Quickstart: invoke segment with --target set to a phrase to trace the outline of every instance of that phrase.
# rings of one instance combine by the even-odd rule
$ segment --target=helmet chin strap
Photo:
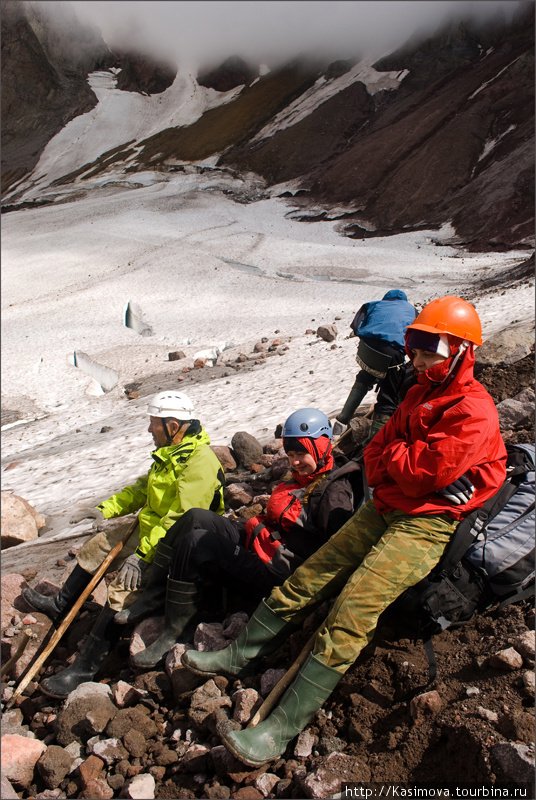
[[[460,345],[458,351],[454,357],[447,373],[445,380],[447,380],[455,368],[460,358],[467,349],[469,345],[468,341],[464,340]]]

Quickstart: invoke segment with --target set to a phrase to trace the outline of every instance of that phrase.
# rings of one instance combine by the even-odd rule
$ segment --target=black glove
[[[475,489],[474,485],[471,482],[464,474],[460,478],[447,486],[437,491],[437,493],[441,495],[446,499],[456,505],[465,504],[469,502],[473,496]]]

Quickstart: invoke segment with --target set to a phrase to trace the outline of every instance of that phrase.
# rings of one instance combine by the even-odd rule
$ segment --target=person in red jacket
[[[168,532],[164,541],[172,554],[169,576],[159,566],[152,571],[146,591],[134,606],[122,612],[116,621],[130,623],[142,618],[163,601],[162,588],[167,584],[164,631],[158,640],[132,658],[137,667],[153,668],[176,642],[187,640],[197,614],[204,584],[208,581],[229,587],[256,601],[270,593],[274,586],[281,583],[307,558],[352,516],[355,507],[351,481],[343,470],[333,472],[332,429],[328,417],[316,408],[306,408],[295,412],[286,420],[282,430],[283,446],[290,462],[291,477],[275,487],[267,503],[266,513],[245,521],[236,517],[224,517],[201,508],[189,510]],[[187,594],[190,602],[184,601]]]
[[[236,641],[217,653],[189,651],[183,654],[182,663],[196,674],[241,677],[254,671],[256,660],[277,648],[283,639],[326,599],[337,598],[317,634],[310,655],[275,710],[256,727],[224,734],[223,741],[229,750],[248,765],[256,766],[279,757],[289,742],[307,724],[373,636],[379,616],[405,589],[418,583],[436,565],[459,521],[495,493],[505,479],[506,450],[500,434],[498,416],[493,400],[473,375],[474,347],[482,343],[480,321],[474,307],[460,298],[448,296],[430,302],[408,328],[404,342],[418,379],[393,415],[368,445],[363,453],[368,482],[374,497],[359,508],[355,515],[260,605]]]

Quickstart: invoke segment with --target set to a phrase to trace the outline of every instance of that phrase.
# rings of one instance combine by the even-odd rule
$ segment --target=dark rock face
[[[38,5],[31,6],[12,0],[4,0],[1,4],[2,32],[1,58],[2,80],[2,192],[26,174],[35,166],[47,142],[72,118],[88,111],[96,105],[97,99],[87,83],[87,73],[111,57],[100,36],[70,20],[70,33],[51,27]],[[77,51],[71,45],[76,35]]]
[[[143,94],[157,94],[163,92],[172,85],[177,73],[177,67],[165,62],[157,62],[151,56],[131,53],[117,54],[120,68],[117,78],[117,88],[123,91],[137,92]]]
[[[532,243],[534,219],[533,160],[534,145],[534,103],[533,6],[523,9],[524,17],[508,27],[497,22],[478,32],[462,25],[418,45],[409,46],[375,64],[377,69],[410,71],[397,91],[380,93],[372,98],[356,83],[329,99],[304,119],[260,142],[247,141],[227,152],[220,161],[234,168],[254,170],[273,184],[301,176],[301,186],[315,206],[346,205],[356,210],[355,220],[340,228],[342,233],[358,238],[426,227],[437,227],[452,220],[462,244],[472,250],[507,249],[515,245]]]
[[[308,172],[312,166],[327,161],[345,148],[347,141],[368,120],[374,109],[374,102],[363,83],[358,81],[327,100],[305,118],[288,128],[276,132],[273,136],[253,144],[248,143],[231,149],[221,158],[221,163],[240,167],[260,174],[273,184],[293,179]]]
[[[244,60],[237,56],[232,56],[224,61],[218,68],[202,72],[198,75],[197,80],[198,84],[205,87],[214,89],[219,92],[226,92],[241,85],[249,85],[258,75],[258,71],[249,66]]]

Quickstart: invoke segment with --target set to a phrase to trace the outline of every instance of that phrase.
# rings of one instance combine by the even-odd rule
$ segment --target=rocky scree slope
[[[435,638],[439,675],[428,691],[409,702],[400,700],[404,693],[425,683],[428,665],[422,645],[397,637],[388,619],[382,620],[372,643],[361,654],[321,710],[278,760],[257,770],[234,760],[221,744],[222,731],[244,725],[329,610],[326,603],[275,653],[262,661],[258,674],[242,681],[197,678],[180,667],[180,656],[187,645],[175,645],[161,668],[139,673],[127,658],[155,640],[162,628],[162,617],[149,618],[128,633],[102,666],[96,679],[60,703],[44,696],[35,681],[10,710],[6,706],[16,684],[50,626],[48,619],[24,606],[19,591],[28,584],[53,593],[74,565],[78,544],[60,559],[54,543],[55,571],[48,571],[45,558],[20,573],[20,555],[2,581],[2,653],[4,662],[14,651],[22,631],[30,626],[37,635],[11,674],[2,683],[4,775],[4,797],[321,798],[340,792],[342,780],[407,786],[469,781],[471,785],[528,787],[532,781],[534,763],[534,604],[525,602],[479,615],[459,630],[448,630]],[[482,349],[476,372],[497,403],[505,442],[534,440],[534,353],[519,345],[531,331],[497,333]],[[280,480],[289,465],[277,437],[263,445],[244,432],[234,435],[231,448],[215,446],[226,472],[226,512],[247,518],[262,511],[272,487]],[[229,591],[224,604],[221,592],[210,594],[192,646],[211,651],[227,645],[239,632],[256,604]],[[41,674],[65,668],[94,622],[100,605],[85,610],[71,626]],[[366,435],[370,423],[362,408],[352,422],[352,440],[359,443]],[[103,583],[93,597],[99,605],[106,601]]]

